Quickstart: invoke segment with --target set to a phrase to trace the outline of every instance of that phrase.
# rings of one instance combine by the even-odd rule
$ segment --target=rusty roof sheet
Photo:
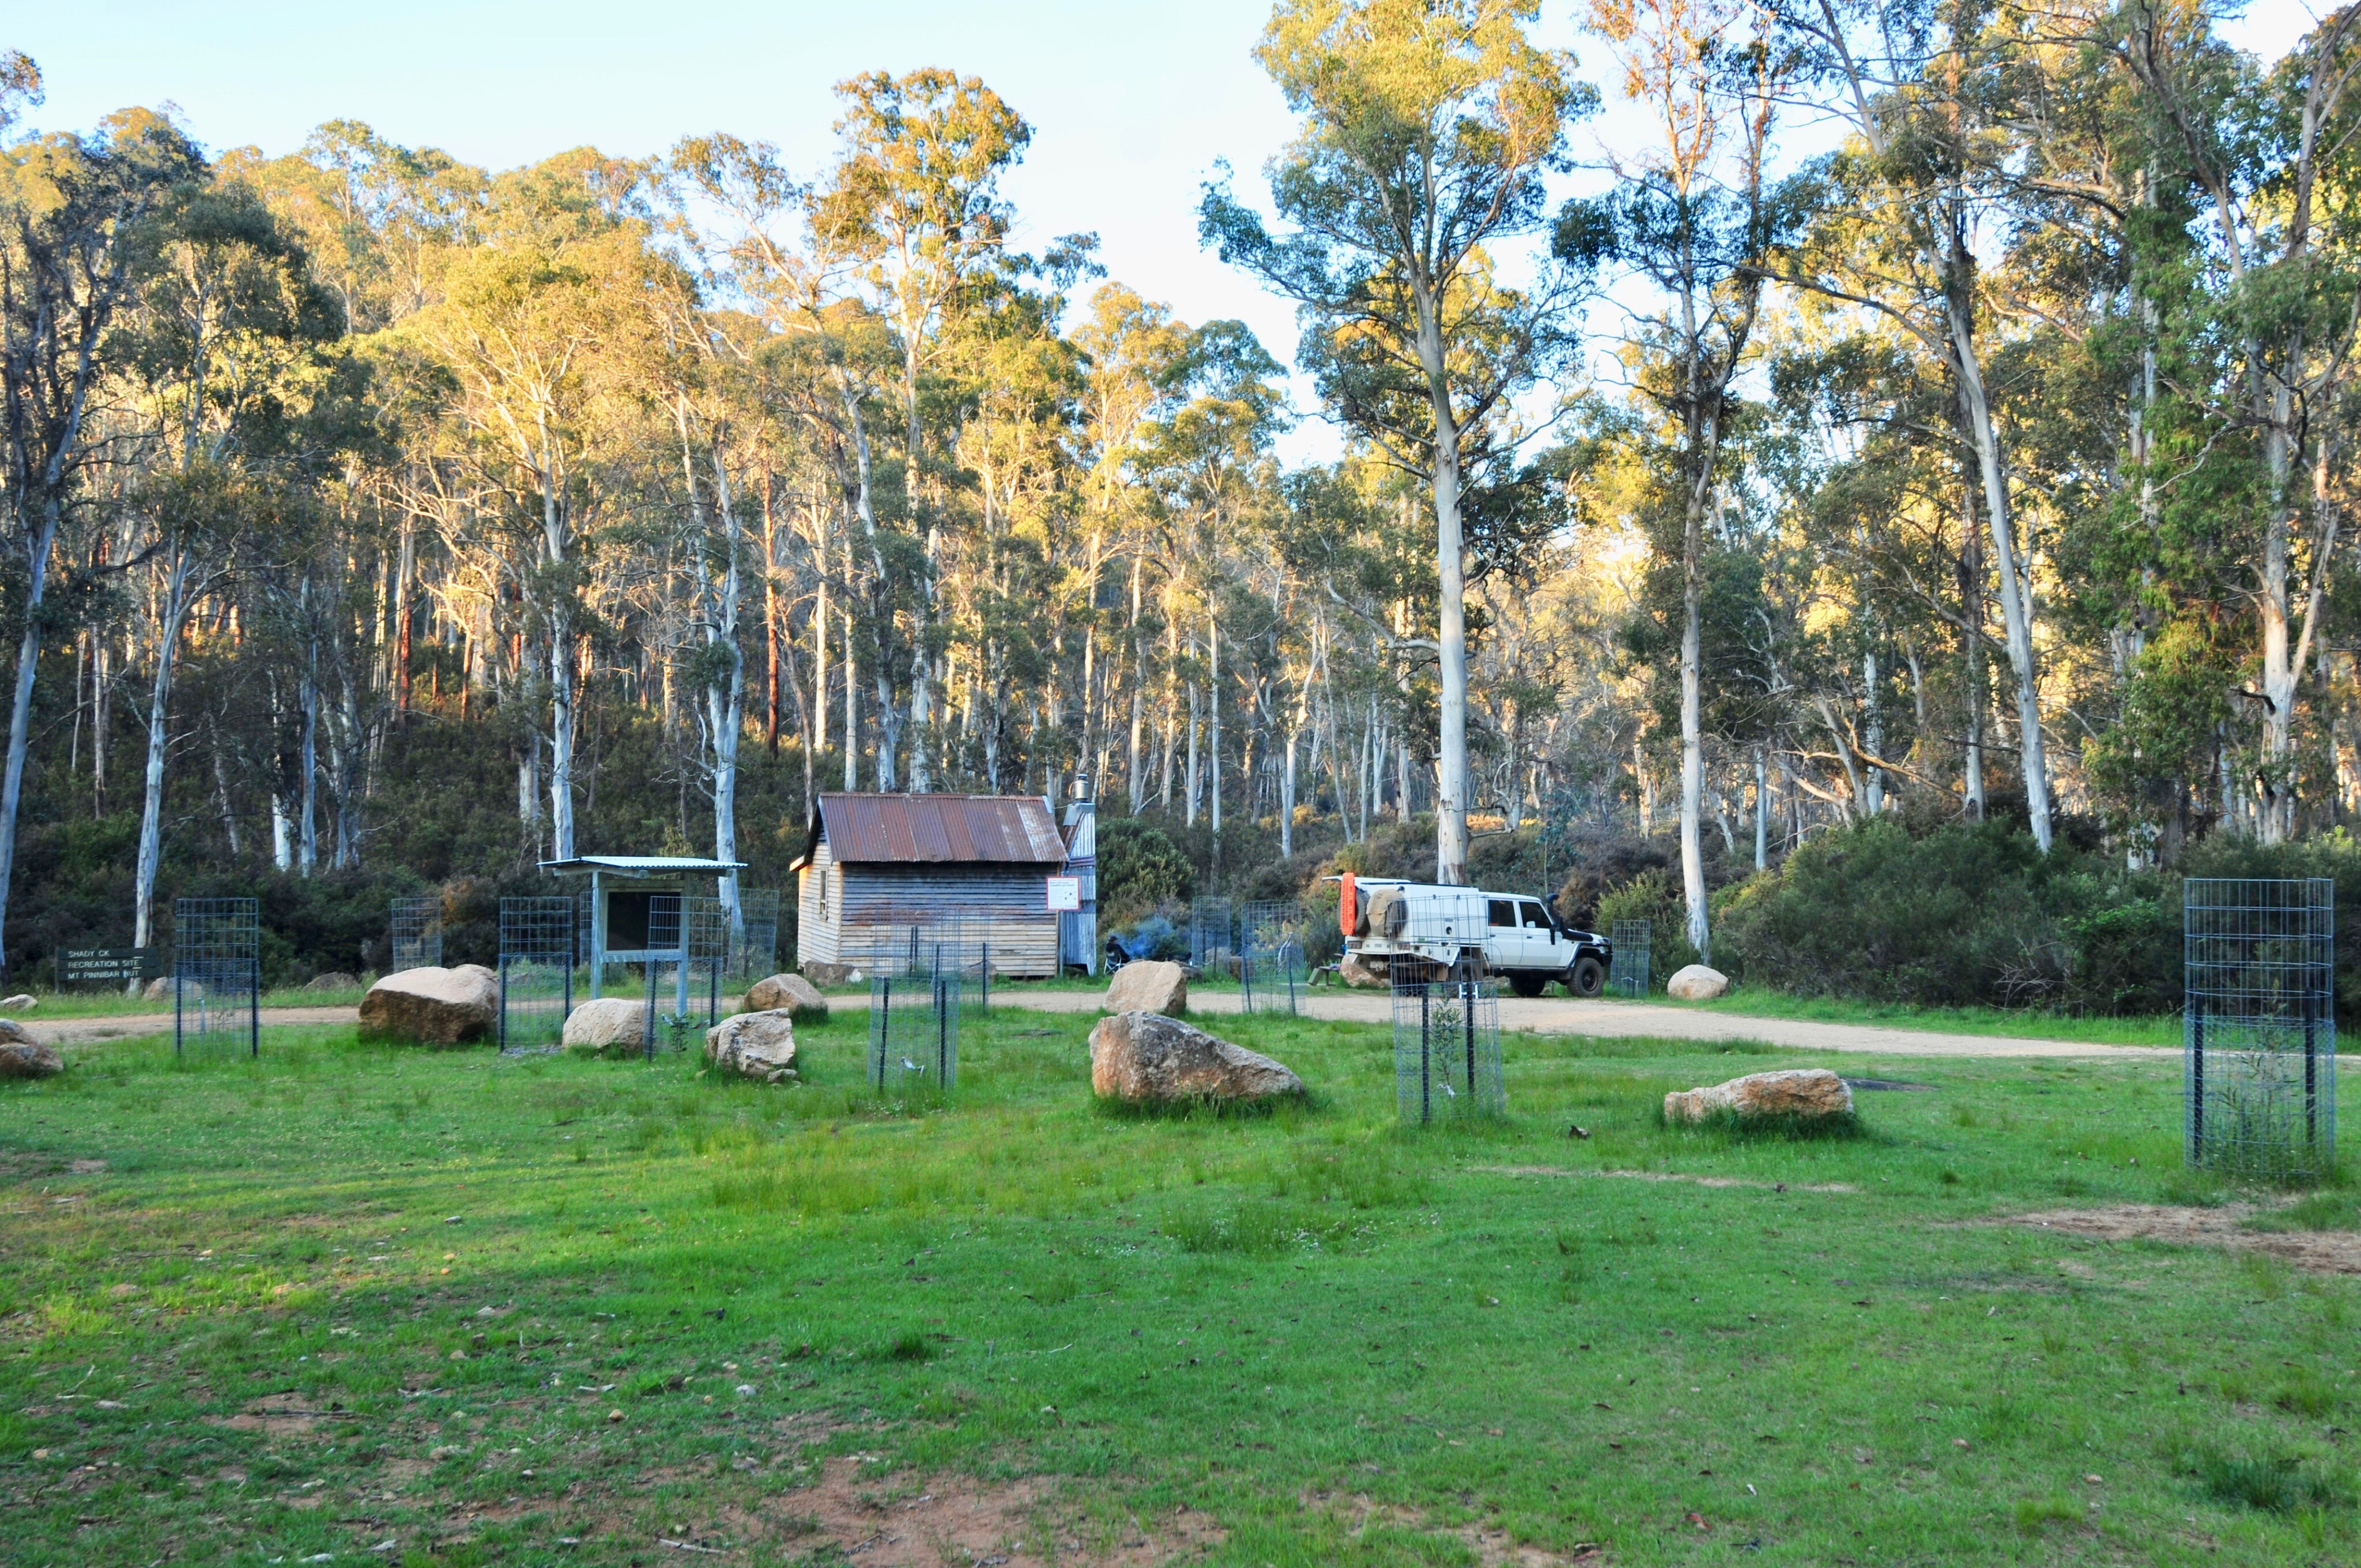
[[[818,808],[833,859],[841,863],[942,863],[1062,864],[1067,853],[1047,802],[1038,796],[994,796],[947,794],[821,794]]]

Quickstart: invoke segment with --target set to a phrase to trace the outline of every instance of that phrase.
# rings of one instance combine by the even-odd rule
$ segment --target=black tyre
[[[1606,978],[1606,968],[1596,957],[1585,956],[1577,960],[1568,972],[1564,982],[1568,995],[1584,998],[1596,998],[1602,992]]]
[[[1510,986],[1517,996],[1528,998],[1538,998],[1543,993],[1548,978],[1545,974],[1512,970],[1508,976]]]

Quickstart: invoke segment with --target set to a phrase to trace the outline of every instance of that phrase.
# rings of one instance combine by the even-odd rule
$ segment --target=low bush
[[[2085,836],[2063,834],[2048,856],[2015,822],[1920,824],[1889,816],[1816,835],[1778,867],[1727,887],[1713,900],[1713,963],[1738,981],[1772,991],[1906,1005],[2042,1007],[2074,1014],[2143,1014],[2178,1011],[2182,996],[2182,884],[2185,878],[2331,878],[2335,883],[2338,991],[2345,1024],[2361,1023],[2361,847],[2342,830],[2275,847],[2224,834],[2196,844],[2170,871],[2131,871]],[[1654,925],[1658,971],[1686,950],[1677,887],[1665,871],[1645,871],[1599,897],[1599,919],[1645,917]]]

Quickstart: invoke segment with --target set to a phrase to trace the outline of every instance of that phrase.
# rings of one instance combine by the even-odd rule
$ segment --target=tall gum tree
[[[0,767],[0,937],[12,883],[38,663],[47,628],[47,603],[55,546],[96,456],[91,440],[95,401],[118,367],[112,328],[156,256],[149,227],[178,193],[204,181],[207,169],[197,148],[159,115],[135,110],[116,116],[95,137],[51,134],[0,149],[0,507],[5,507],[5,544],[20,569],[21,623],[4,769]],[[15,54],[0,60],[0,130],[39,82],[31,62]]]
[[[908,786],[927,791],[934,698],[930,634],[939,611],[938,586],[947,520],[925,458],[924,379],[946,349],[947,329],[977,284],[1003,258],[1011,215],[998,181],[1023,157],[1032,128],[981,80],[929,67],[897,78],[880,72],[850,79],[837,87],[846,109],[836,128],[844,139],[844,155],[812,206],[815,235],[862,280],[869,307],[893,325],[900,344],[904,504],[911,528],[924,543],[908,697]],[[893,707],[890,671],[881,661],[877,674],[883,720]]]
[[[1680,789],[1678,826],[1687,937],[1703,959],[1709,961],[1709,927],[1701,839],[1703,800],[1702,660],[1708,520],[1726,480],[1723,455],[1739,378],[1754,333],[1765,281],[1761,263],[1773,238],[1774,215],[1765,197],[1764,172],[1775,108],[1790,69],[1789,49],[1774,33],[1749,27],[1762,13],[1738,0],[1591,0],[1586,19],[1622,65],[1622,94],[1646,112],[1655,140],[1614,192],[1600,202],[1571,203],[1561,222],[1560,253],[1577,260],[1605,236],[1619,259],[1650,282],[1663,306],[1638,322],[1631,345],[1638,393],[1669,423],[1674,449],[1667,499],[1678,514],[1682,597],[1679,666]]]
[[[1802,0],[1783,9],[1784,21],[1808,43],[1817,73],[1832,87],[1826,107],[1849,123],[1859,146],[1837,159],[1850,176],[1837,185],[1845,202],[1864,197],[1875,212],[1851,207],[1840,214],[1836,248],[1806,247],[1779,269],[1785,281],[1885,314],[1945,365],[1949,373],[1993,558],[2007,657],[2015,681],[2019,755],[2032,834],[2045,855],[2052,846],[2054,808],[2043,726],[2032,539],[2021,532],[2006,459],[2007,439],[1985,374],[1990,304],[1979,281],[1979,221],[1995,198],[1990,145],[1996,139],[1982,95],[1990,87],[1993,62],[1984,56],[1972,8],[1925,0],[1875,6],[1865,0]],[[1890,225],[1883,248],[1866,246],[1864,221]]]
[[[1563,350],[1570,291],[1553,271],[1530,293],[1499,285],[1486,250],[1545,228],[1544,180],[1565,165],[1565,126],[1596,101],[1572,76],[1573,57],[1532,41],[1536,0],[1280,0],[1255,53],[1301,121],[1295,141],[1266,169],[1275,208],[1293,232],[1278,237],[1222,183],[1208,187],[1201,203],[1201,235],[1224,256],[1296,302],[1323,394],[1350,426],[1424,484],[1432,500],[1440,593],[1436,648],[1440,674],[1436,877],[1447,884],[1467,881],[1468,826],[1466,592],[1469,449]]]

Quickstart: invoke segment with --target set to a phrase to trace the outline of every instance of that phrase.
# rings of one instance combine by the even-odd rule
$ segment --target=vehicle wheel
[[[1516,995],[1526,998],[1537,998],[1543,994],[1547,982],[1547,975],[1523,971],[1512,971],[1508,976],[1510,986]]]
[[[1596,998],[1601,993],[1606,979],[1606,970],[1597,958],[1586,956],[1576,962],[1564,981],[1568,995],[1585,998]]]

